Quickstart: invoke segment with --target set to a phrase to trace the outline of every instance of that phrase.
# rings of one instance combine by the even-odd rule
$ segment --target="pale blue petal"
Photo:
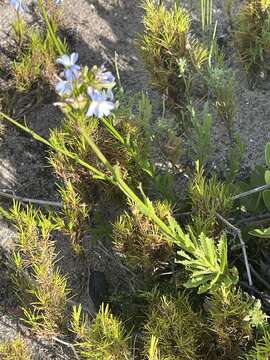
[[[78,60],[78,53],[72,53],[70,57],[70,63],[71,65],[75,65]]]
[[[70,60],[68,55],[64,55],[62,56],[55,61],[57,62],[55,63],[60,64],[64,66],[69,66],[70,64]]]
[[[111,101],[113,101],[114,97],[113,93],[111,89],[108,89],[107,92],[107,98]]]
[[[87,112],[86,115],[87,116],[89,117],[94,115],[95,113],[95,105],[96,107],[95,103],[92,102],[89,107]]]

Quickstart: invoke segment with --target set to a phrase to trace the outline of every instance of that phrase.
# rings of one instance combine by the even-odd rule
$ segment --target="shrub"
[[[200,359],[200,347],[204,332],[200,315],[193,310],[191,306],[189,297],[185,294],[180,294],[175,298],[168,296],[163,296],[160,298],[156,299],[156,303],[152,304],[145,326],[145,332],[144,336],[145,342],[145,351],[146,355],[148,352],[154,337],[157,341],[156,352],[160,354],[161,358],[168,360]]]
[[[223,120],[230,134],[233,123],[234,118],[236,111],[236,104],[234,92],[234,87],[235,83],[233,71],[221,66],[216,66],[209,68],[206,80],[210,95],[214,98],[214,104],[217,110],[217,114],[220,119]]]
[[[266,324],[266,316],[262,311],[260,301],[245,295],[242,291],[232,287],[227,288],[222,286],[215,291],[214,291],[207,306],[210,320],[210,327],[216,335],[222,358],[227,359],[236,359],[247,351],[254,340],[255,332],[253,331],[257,328],[262,329]]]
[[[121,216],[113,226],[113,243],[116,251],[123,255],[125,260],[132,268],[139,269],[146,275],[152,275],[171,261],[173,254],[173,247],[166,236],[154,222],[144,215],[133,205],[131,205],[130,211]],[[154,206],[156,213],[163,221],[167,222],[168,215],[172,215],[172,210],[169,204],[164,202],[156,202]]]
[[[191,93],[195,82],[207,61],[208,56],[208,52],[204,47],[191,33],[191,18],[188,12],[184,8],[176,4],[168,11],[164,5],[156,6],[154,0],[147,0],[142,4],[146,12],[144,19],[144,31],[139,38],[138,43],[143,60],[150,73],[153,84],[162,94],[167,94],[171,102],[175,105],[184,105],[188,97]]]
[[[81,306],[75,307],[73,309],[73,314],[71,323],[73,332],[75,333],[78,339],[77,346],[80,350],[80,353],[83,358],[91,360],[116,360],[120,359],[127,360],[131,360],[132,358],[129,348],[129,337],[125,332],[122,323],[111,314],[109,307],[102,305],[96,317],[90,324],[87,316],[83,315],[81,311]]]
[[[233,203],[228,185],[218,181],[215,175],[209,179],[205,178],[204,172],[197,161],[196,166],[196,172],[193,179],[190,181],[189,188],[189,195],[193,210],[191,227],[193,232],[199,236],[203,231],[206,235],[212,236],[218,235],[221,229],[217,228],[217,221],[216,214],[224,215],[226,216],[232,207]]]
[[[145,142],[145,137],[140,127],[136,123],[125,118],[121,119],[114,127],[120,136],[122,136],[123,142],[120,142],[115,135],[99,124],[99,122],[93,117],[88,118],[82,114],[75,117],[71,116],[67,117],[59,130],[52,131],[51,140],[59,147],[64,148],[73,153],[84,161],[96,166],[97,169],[104,170],[104,167],[96,157],[91,148],[85,141],[82,131],[87,134],[91,135],[104,154],[112,164],[119,164],[125,179],[130,183],[137,184],[139,180],[145,177],[145,173],[142,169],[143,164],[139,163],[147,156],[147,148]],[[96,198],[100,195],[105,194],[109,195],[114,193],[114,188],[107,183],[98,183],[92,176],[88,170],[84,168],[73,159],[67,157],[58,152],[51,152],[50,161],[54,168],[57,175],[65,181],[63,182],[71,181],[74,188],[86,203],[92,202],[94,193]],[[113,119],[109,119],[109,123],[113,124]],[[107,173],[108,177],[111,174]]]
[[[244,65],[247,72],[255,75],[263,71],[268,71],[269,67],[270,45],[270,0],[247,0],[241,7],[236,17],[235,22],[234,40],[236,49],[240,60]]]
[[[12,212],[13,216],[19,235],[19,240],[17,246],[17,250],[14,252],[13,259],[14,272],[12,277],[16,292],[21,303],[21,307],[24,314],[24,320],[35,332],[45,335],[50,335],[59,333],[66,325],[65,311],[69,290],[67,284],[67,279],[56,266],[57,256],[51,236],[51,232],[55,229],[55,225],[51,222],[51,218],[46,216],[30,207],[25,210],[21,210],[20,206],[15,205]]]
[[[270,335],[268,331],[260,340],[259,339],[256,343],[255,347],[250,351],[249,351],[247,355],[243,357],[243,360],[268,360],[270,357]]]
[[[12,70],[16,83],[16,88],[20,91],[28,91],[39,81],[49,84],[52,83],[54,75],[56,70],[55,65],[55,61],[57,54],[54,49],[54,45],[51,41],[50,37],[41,33],[38,29],[29,29],[26,33],[26,43],[24,51],[20,54],[18,59],[13,62]]]
[[[3,360],[31,360],[33,356],[31,356],[27,345],[23,339],[19,337],[13,340],[7,341],[0,343],[0,358]]]

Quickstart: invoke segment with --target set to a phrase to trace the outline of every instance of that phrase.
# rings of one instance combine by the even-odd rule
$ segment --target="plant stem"
[[[241,246],[244,258],[245,265],[247,273],[248,278],[248,282],[251,287],[253,284],[252,280],[251,275],[250,267],[246,250],[246,246],[242,236],[242,234],[241,230],[232,224],[227,220],[220,215],[221,214],[216,213],[217,217],[228,227],[232,229],[237,235],[239,239]]]
[[[270,188],[270,184],[266,184],[248,191],[241,193],[232,197],[231,199],[233,200],[237,200],[237,199],[245,197],[253,194],[259,192],[266,190]]]

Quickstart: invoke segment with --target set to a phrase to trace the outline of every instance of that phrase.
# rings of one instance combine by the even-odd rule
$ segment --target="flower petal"
[[[75,64],[78,60],[79,56],[78,53],[72,53],[70,57],[70,65],[75,65]]]
[[[55,61],[57,62],[55,63],[60,64],[64,66],[70,66],[70,59],[68,55],[64,55],[62,56]]]

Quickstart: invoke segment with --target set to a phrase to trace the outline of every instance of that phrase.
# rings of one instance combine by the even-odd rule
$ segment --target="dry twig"
[[[246,246],[242,236],[242,234],[241,230],[232,224],[227,220],[217,213],[217,217],[228,227],[232,229],[237,235],[239,239],[241,246],[244,258],[245,265],[247,273],[248,280],[249,286],[252,286],[253,284],[251,276],[250,266],[249,263],[246,250]]]

